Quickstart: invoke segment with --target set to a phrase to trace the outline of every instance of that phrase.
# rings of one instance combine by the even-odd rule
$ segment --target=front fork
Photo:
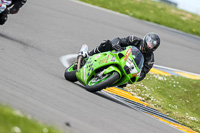
[[[78,73],[81,66],[81,64],[83,57],[84,56],[80,55],[77,57],[77,71]]]

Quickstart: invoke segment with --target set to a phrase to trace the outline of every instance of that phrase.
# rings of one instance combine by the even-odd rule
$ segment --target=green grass
[[[180,30],[188,33],[193,34],[200,36],[200,16],[181,10],[178,9],[172,6],[159,2],[157,2],[149,0],[80,0],[84,2],[85,2],[105,8],[113,10],[121,13],[126,14],[132,17],[138,18],[144,20],[156,23],[162,25]]]
[[[200,132],[200,80],[194,80],[177,76],[164,76],[153,74],[148,74],[146,78],[142,81],[132,85],[127,85],[126,89],[134,95],[139,97],[144,101],[148,103],[150,107],[156,108],[156,109],[172,118],[176,119],[178,121],[182,124],[193,129],[195,131]]]
[[[28,116],[24,115],[23,113],[18,110],[14,110],[6,106],[0,105],[0,133],[61,133],[61,131],[60,131],[55,128],[54,127],[45,125],[34,120]]]

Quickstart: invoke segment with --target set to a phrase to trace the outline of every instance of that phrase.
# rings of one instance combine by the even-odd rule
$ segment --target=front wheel
[[[98,76],[93,77],[87,84],[85,87],[87,88],[85,89],[91,92],[94,92],[99,91],[106,88],[107,87],[113,85],[120,77],[119,73],[114,71],[114,72],[109,73],[101,77],[96,77]]]
[[[72,65],[68,67],[65,71],[64,75],[66,80],[73,82],[76,82],[77,81],[76,72],[77,71],[76,68],[76,64],[72,64]]]

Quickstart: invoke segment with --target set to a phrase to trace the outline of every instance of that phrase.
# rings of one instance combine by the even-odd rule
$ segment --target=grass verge
[[[174,7],[163,3],[150,0],[80,0],[84,2],[85,2],[101,7],[116,11],[130,16],[155,23],[169,27],[183,31],[188,33],[193,34],[200,36],[200,16],[181,10],[178,9]]]
[[[26,116],[21,112],[18,110],[14,110],[6,106],[0,105],[0,133],[60,133],[62,132],[52,126],[48,126],[40,123],[35,120],[33,120],[30,116]]]
[[[142,81],[132,85],[128,85],[124,88],[132,93],[135,96],[148,103],[149,103],[149,106],[154,108],[170,117],[175,119],[182,124],[188,127],[189,127],[195,131],[200,132],[200,116],[199,112],[200,108],[200,80],[194,80],[177,76],[164,76],[153,74],[148,74],[146,78]]]

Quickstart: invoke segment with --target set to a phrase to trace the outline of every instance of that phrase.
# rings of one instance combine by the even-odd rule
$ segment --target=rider
[[[160,43],[160,39],[158,35],[152,32],[151,32],[147,34],[146,34],[143,39],[137,37],[132,35],[124,38],[120,38],[118,37],[112,40],[113,41],[107,40],[103,41],[100,45],[88,53],[78,53],[84,56],[85,57],[91,56],[93,55],[101,52],[105,52],[115,50],[121,50],[122,47],[133,46],[137,47],[140,50],[144,57],[144,64],[139,78],[138,81],[140,81],[144,79],[146,75],[150,70],[153,66],[154,62],[154,56],[153,51],[154,51],[159,47]]]
[[[6,9],[2,12],[0,12],[0,25],[3,25],[6,21],[8,17],[7,15],[8,13],[13,14],[14,14],[18,13],[19,9],[25,4],[27,0],[0,0],[0,10],[1,8],[5,8],[5,4],[6,5]]]

